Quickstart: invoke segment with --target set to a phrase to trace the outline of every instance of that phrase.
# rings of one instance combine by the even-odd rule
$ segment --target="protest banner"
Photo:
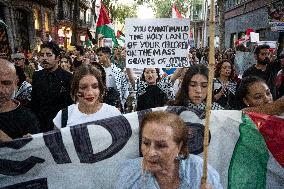
[[[259,41],[258,40],[257,45],[269,45],[270,48],[275,49],[277,48],[277,41]]]
[[[162,19],[126,19],[126,23],[125,26],[126,30],[125,34],[126,36],[125,40],[126,48],[126,67],[131,68],[143,68],[147,67],[158,68],[170,68],[187,67],[190,65],[188,60],[189,34],[190,27],[189,24],[189,19],[160,18]]]
[[[268,12],[268,19],[271,29],[271,31],[282,32],[284,32],[284,1],[282,0],[277,0],[279,1],[275,1],[269,4],[269,6],[267,6]]]
[[[204,112],[184,107],[174,107],[169,106],[130,113],[115,117],[70,127],[47,133],[34,135],[30,138],[16,140],[8,143],[0,143],[0,189],[36,189],[40,188],[56,189],[61,188],[76,189],[80,188],[89,189],[98,188],[109,189],[113,188],[120,172],[119,167],[125,160],[139,157],[139,126],[145,113],[158,110],[166,110],[178,114],[186,123],[189,129],[189,141],[188,146],[191,154],[201,154],[203,150],[204,124]],[[244,113],[240,111],[213,110],[211,114],[210,127],[211,139],[209,145],[209,164],[219,171],[221,182],[224,188],[267,188],[280,189],[284,188],[284,120],[275,116],[261,115],[253,113]]]

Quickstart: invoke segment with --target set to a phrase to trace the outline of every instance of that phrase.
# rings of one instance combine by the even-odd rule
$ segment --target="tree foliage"
[[[186,0],[134,0],[138,3],[136,4],[149,4],[153,9],[157,18],[170,18],[172,15],[172,7],[173,3],[176,3],[176,6],[180,13],[185,16],[188,10],[189,4],[189,0],[188,1]]]
[[[106,8],[109,12],[109,15],[112,20],[115,20],[121,22],[119,23],[124,23],[124,22],[126,18],[137,17],[137,4],[134,4],[130,6],[121,4],[118,4],[116,0],[102,0]]]

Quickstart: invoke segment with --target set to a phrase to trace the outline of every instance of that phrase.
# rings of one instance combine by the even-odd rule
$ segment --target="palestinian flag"
[[[119,45],[122,46],[124,46],[125,42],[125,35],[122,31],[118,30],[117,33],[116,37]]]
[[[284,119],[280,118],[280,117],[254,113],[243,113],[239,111],[235,111],[234,116],[226,115],[221,111],[217,117],[223,121],[219,120],[217,124],[211,123],[210,127],[212,140],[209,146],[209,163],[216,168],[220,175],[224,188],[233,189],[284,189]],[[222,113],[224,118],[220,118]]]
[[[105,37],[103,38],[112,38],[112,39],[114,46],[118,46],[118,44],[117,40],[115,36],[115,34],[112,23],[111,22],[106,9],[103,3],[101,1],[101,6],[99,15],[96,28],[96,35],[101,34]]]
[[[92,36],[88,28],[87,29],[85,37],[85,43],[86,47],[92,47]]]
[[[181,14],[177,8],[175,2],[172,7],[172,18],[179,18],[179,19],[183,18]]]

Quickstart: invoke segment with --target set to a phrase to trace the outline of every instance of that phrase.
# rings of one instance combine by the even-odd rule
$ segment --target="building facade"
[[[47,0],[43,1],[31,0],[0,0],[0,19],[4,21],[8,27],[7,30],[9,43],[12,50],[16,48],[22,51],[25,50],[34,50],[39,46],[41,39],[47,39],[52,30],[52,25],[54,25],[54,19],[55,17],[54,12],[54,8],[56,5],[56,0]]]
[[[239,39],[245,36],[247,29],[252,28],[255,32],[259,33],[260,38],[258,39],[261,41],[277,41],[279,36],[279,32],[275,31],[271,31],[268,18],[268,7],[270,3],[281,1],[282,0],[225,0],[225,48],[234,47],[234,42]],[[219,24],[218,20],[219,16],[217,12],[215,19],[216,24],[215,27],[215,36],[219,36],[219,29],[218,31]],[[206,22],[207,27],[209,27],[209,10],[208,12]],[[206,34],[207,38],[207,46],[208,44],[209,33],[207,30]],[[218,8],[216,2],[216,11]]]
[[[66,48],[70,47],[72,41],[74,46],[83,44],[87,28],[91,30],[95,30],[95,20],[92,7],[92,0],[46,0],[42,1],[34,0],[0,0],[0,18],[7,26],[8,41],[13,52],[16,47],[19,51],[38,50],[42,41],[50,40],[50,38],[61,46]]]
[[[193,36],[192,36],[194,40],[194,44],[193,46],[197,48],[203,47],[203,43],[202,42],[204,39],[204,34],[205,26],[204,24],[206,12],[205,7],[207,6],[204,4],[204,0],[194,0],[190,1],[190,14],[189,16],[190,20],[191,32]]]

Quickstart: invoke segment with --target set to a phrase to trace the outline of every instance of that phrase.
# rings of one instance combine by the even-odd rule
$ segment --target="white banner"
[[[126,57],[126,67],[133,68],[143,68],[147,67],[158,68],[167,68],[188,67],[189,65],[188,59],[189,35],[190,28],[189,23],[189,19],[184,19],[163,18],[159,19],[126,19],[126,33],[125,31],[126,36],[125,40],[127,56]]]
[[[118,168],[125,160],[139,157],[139,125],[146,112],[160,110],[166,110],[178,114],[186,123],[189,129],[189,141],[188,146],[191,154],[201,154],[203,150],[204,122],[205,113],[197,110],[188,109],[184,107],[163,107],[137,112],[131,113],[86,124],[66,128],[48,133],[33,135],[33,138],[22,139],[7,143],[0,143],[0,188],[3,189],[58,189],[62,188],[75,189],[95,189],[99,188],[108,189],[112,189],[116,183],[120,171]],[[211,116],[210,127],[211,139],[209,145],[209,163],[219,172],[222,185],[227,189],[229,171],[231,160],[235,150],[235,146],[239,139],[240,135],[239,130],[245,126],[240,127],[242,120],[242,111],[213,110]],[[284,184],[284,170],[271,155],[267,166],[269,170],[267,173],[267,184],[266,188],[283,188]],[[234,188],[251,188],[249,187],[239,187],[241,183],[234,182]],[[284,129],[279,128],[279,133],[275,134],[280,140],[281,131]],[[254,172],[247,180],[254,178],[258,173]],[[251,161],[255,163],[256,159],[248,159],[248,164]],[[253,129],[253,133],[258,133],[258,129]],[[243,159],[248,155],[245,153]],[[257,152],[253,151],[252,156]],[[241,168],[245,169],[246,164]],[[246,151],[250,153],[250,148]]]

